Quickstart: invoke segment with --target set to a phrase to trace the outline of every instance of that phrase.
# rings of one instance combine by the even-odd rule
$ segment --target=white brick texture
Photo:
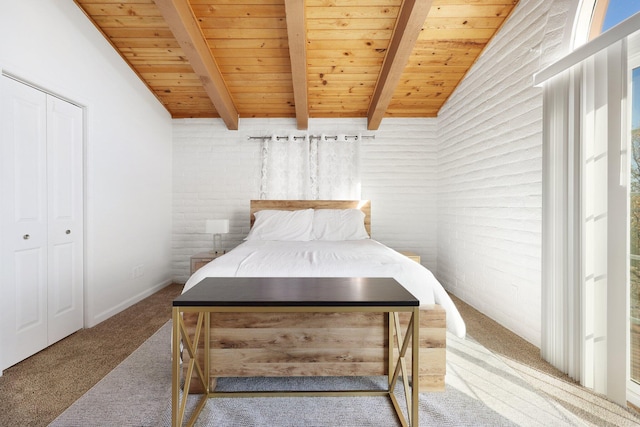
[[[569,1],[521,1],[510,17],[440,112],[438,119],[438,246],[436,275],[448,290],[514,332],[536,345],[540,344],[541,316],[541,235],[542,92],[532,85],[534,73],[559,56],[568,14]]]
[[[173,271],[176,282],[185,282],[189,275],[190,256],[195,253],[212,249],[212,235],[204,234],[205,220],[229,218],[230,222],[230,233],[223,236],[223,247],[230,249],[241,243],[249,229],[249,200],[259,198],[261,161],[259,141],[249,141],[248,136],[304,134],[296,129],[296,121],[289,119],[241,119],[239,131],[228,131],[220,119],[174,119],[173,186]],[[361,148],[362,199],[372,199],[372,234],[374,238],[394,248],[412,250],[421,255],[423,264],[434,271],[436,266],[436,182],[437,156],[435,119],[385,119],[378,131],[367,131],[365,119],[312,119],[307,133],[314,134],[355,134],[376,135],[374,140],[364,139]]]

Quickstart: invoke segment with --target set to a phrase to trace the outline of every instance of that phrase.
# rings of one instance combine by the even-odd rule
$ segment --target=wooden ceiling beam
[[[402,4],[383,64],[381,69],[367,114],[368,122],[367,126],[369,130],[377,130],[393,97],[394,92],[424,24],[432,4],[433,0],[404,0]]]
[[[297,127],[300,131],[308,129],[308,117],[309,119],[307,72],[306,37],[305,0],[285,0],[286,18],[288,37],[289,52],[291,64],[291,69]]]
[[[193,68],[219,115],[230,130],[238,130],[239,115],[230,93],[214,58],[195,18],[187,0],[154,0],[157,6]]]

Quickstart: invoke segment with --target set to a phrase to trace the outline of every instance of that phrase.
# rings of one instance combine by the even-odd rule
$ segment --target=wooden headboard
[[[369,200],[250,200],[250,225],[252,228],[255,220],[254,213],[261,210],[287,210],[316,209],[359,209],[365,214],[364,223],[367,233],[371,236],[371,204]]]

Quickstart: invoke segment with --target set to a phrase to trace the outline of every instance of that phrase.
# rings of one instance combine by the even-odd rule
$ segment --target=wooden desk
[[[181,368],[180,363],[180,341],[190,356],[188,372],[195,371],[205,390],[202,398],[188,421],[188,425],[194,424],[208,397],[232,397],[331,396],[388,396],[391,400],[402,425],[418,426],[418,387],[409,387],[405,358],[409,342],[418,343],[419,321],[419,301],[394,279],[388,278],[207,278],[173,301],[172,378],[172,426],[182,426],[191,378],[190,373],[185,379],[184,392],[181,402],[180,397]],[[210,314],[214,312],[385,312],[389,314],[389,344],[387,354],[389,365],[387,390],[307,391],[245,392],[217,392],[209,389],[209,360]],[[409,421],[405,419],[394,393],[395,385],[400,376],[403,380]],[[192,340],[186,332],[181,313],[198,312],[196,333]],[[419,345],[412,345],[411,356],[412,369],[411,384],[418,384]],[[399,325],[398,312],[411,312],[411,318],[403,340],[401,333],[395,334],[395,330]],[[202,335],[204,356],[202,366],[195,355]],[[393,360],[393,342],[398,345],[398,361]]]

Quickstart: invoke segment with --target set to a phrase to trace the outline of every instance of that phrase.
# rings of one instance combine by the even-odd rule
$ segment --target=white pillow
[[[313,208],[303,210],[286,211],[280,210],[265,210],[259,211],[254,214],[255,218],[254,224],[245,240],[263,240],[286,241],[307,241],[312,239]]]
[[[369,239],[364,223],[365,214],[360,209],[318,209],[314,211],[313,222],[313,237],[318,240],[328,240],[332,241]]]

